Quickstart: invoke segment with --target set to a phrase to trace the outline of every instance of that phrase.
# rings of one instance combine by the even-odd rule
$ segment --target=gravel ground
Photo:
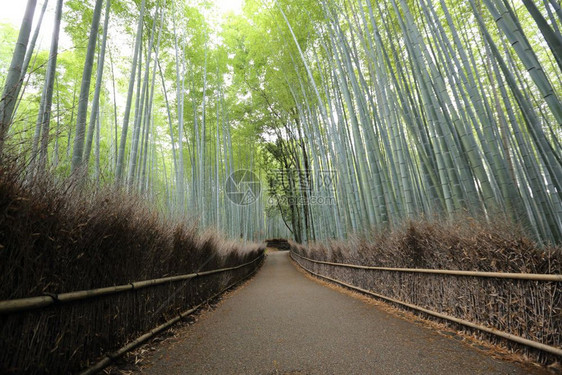
[[[271,252],[262,268],[250,282],[224,299],[217,308],[202,315],[197,323],[185,328],[173,344],[161,345],[152,356],[149,367],[142,369],[141,374],[167,375],[172,374],[409,374],[545,374],[543,369],[495,359],[485,352],[474,348],[452,337],[446,337],[428,328],[397,317],[362,300],[326,287],[305,277],[291,262],[287,252]]]

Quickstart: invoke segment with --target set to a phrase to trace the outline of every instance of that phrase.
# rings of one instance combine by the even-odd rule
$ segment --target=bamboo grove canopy
[[[51,0],[51,4],[29,0],[19,32],[3,24],[0,61],[3,91],[0,106],[0,148],[25,155],[30,173],[48,169],[60,175],[79,174],[97,183],[114,183],[142,193],[170,212],[192,215],[205,225],[245,238],[292,236],[298,241],[340,238],[376,227],[390,226],[419,215],[452,217],[459,212],[492,219],[502,214],[520,223],[541,242],[562,242],[562,163],[560,142],[562,119],[562,10],[557,0],[246,0],[240,12],[218,13],[212,2],[191,0]],[[263,186],[255,203],[238,206],[229,200],[223,184],[229,175],[240,168],[254,172]],[[44,17],[53,17],[54,25],[49,50],[43,50],[37,43]],[[293,169],[300,173],[278,185],[270,172]],[[61,33],[68,36],[70,46],[60,47]],[[279,197],[304,197],[304,203]],[[318,196],[329,199],[310,204]],[[321,176],[329,174],[330,184]]]

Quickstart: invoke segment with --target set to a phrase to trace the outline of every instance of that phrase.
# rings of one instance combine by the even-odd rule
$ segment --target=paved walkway
[[[249,283],[225,299],[216,309],[204,314],[198,322],[182,331],[182,336],[172,345],[163,345],[153,357],[159,359],[150,367],[143,370],[144,374],[166,375],[171,374],[360,374],[516,374],[543,373],[542,370],[497,360],[457,340],[443,336],[429,329],[394,316],[358,299],[319,284],[307,278],[291,263],[287,252],[274,252],[269,254],[263,267]]]

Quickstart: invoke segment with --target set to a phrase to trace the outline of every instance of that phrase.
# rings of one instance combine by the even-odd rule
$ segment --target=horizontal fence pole
[[[562,349],[518,336],[478,324],[462,319],[440,313],[412,304],[408,303],[367,290],[321,274],[312,271],[302,265],[299,261],[292,257],[293,260],[303,269],[313,275],[333,282],[351,289],[400,305],[446,320],[450,321],[500,337],[530,347],[562,357]],[[292,256],[294,254],[300,256],[294,252],[291,252]],[[306,258],[301,256],[304,259],[308,259]]]
[[[79,375],[91,375],[99,372],[109,365],[116,359],[131,350],[137,347],[156,335],[172,326],[182,319],[187,317],[212,300],[237,284],[249,278],[257,272],[258,268],[257,266],[256,269],[246,276],[236,281],[225,288],[194,307],[180,313],[175,317],[156,327],[114,352],[110,353],[94,365],[82,371]],[[241,266],[249,265],[259,259],[263,258],[263,254],[252,261]]]
[[[155,286],[167,283],[181,281],[203,276],[235,270],[251,264],[262,258],[263,254],[251,261],[237,266],[188,274],[134,282],[122,285],[79,291],[57,294],[50,294],[42,296],[10,300],[0,301],[0,314],[4,314],[25,311],[45,307],[57,303],[63,303],[113,294]]]
[[[381,267],[373,266],[365,266],[359,265],[321,261],[305,257],[292,251],[291,253],[305,260],[315,263],[350,268],[369,270],[416,273],[462,276],[489,278],[514,279],[538,281],[547,281],[562,282],[562,275],[556,274],[544,274],[522,273],[487,272],[477,271],[449,270],[432,269],[404,268]]]

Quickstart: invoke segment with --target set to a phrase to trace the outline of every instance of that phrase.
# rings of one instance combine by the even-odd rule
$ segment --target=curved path
[[[319,284],[307,278],[291,263],[287,252],[274,252],[269,254],[263,267],[249,283],[224,299],[216,309],[204,314],[199,321],[183,330],[179,339],[172,345],[163,345],[153,357],[157,359],[151,367],[143,369],[144,374],[374,374],[515,374],[544,373],[539,369],[493,359],[488,355],[452,338],[445,337],[429,329],[394,316],[358,299]]]

